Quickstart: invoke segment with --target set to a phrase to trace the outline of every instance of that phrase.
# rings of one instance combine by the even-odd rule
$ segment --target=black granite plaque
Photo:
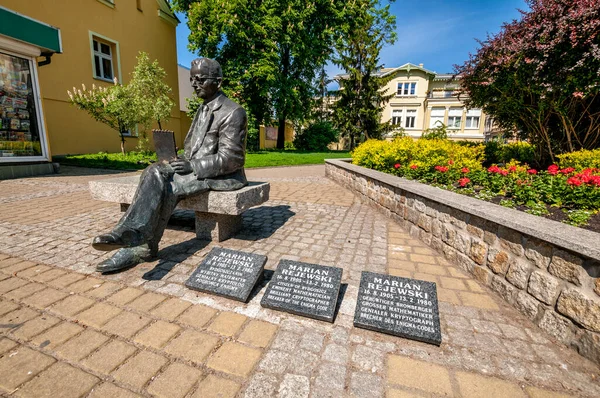
[[[438,345],[441,345],[441,335],[436,285],[436,283],[369,272],[362,272],[354,320],[354,326]]]
[[[222,248],[213,248],[186,282],[185,284],[188,288],[223,296],[239,301],[246,302],[252,290],[262,275],[267,258],[266,256],[248,253]]]
[[[334,314],[341,283],[342,269],[333,267],[286,260],[281,260],[269,284],[261,301],[262,307],[283,311],[324,321],[333,322]]]

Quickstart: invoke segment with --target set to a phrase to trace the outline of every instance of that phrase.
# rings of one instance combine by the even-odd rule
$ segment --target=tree
[[[67,91],[72,104],[85,111],[96,120],[105,124],[118,132],[121,142],[121,152],[125,155],[125,137],[127,133],[135,128],[137,124],[150,125],[152,121],[156,119],[160,127],[160,121],[167,119],[174,104],[168,95],[172,91],[162,80],[166,75],[163,69],[158,65],[157,61],[150,63],[147,54],[141,52],[138,57],[138,63],[133,73],[133,78],[128,85],[119,84],[115,77],[113,86],[105,87],[96,87],[94,83],[89,91],[82,83],[82,89],[73,88],[73,92]]]
[[[284,148],[285,121],[296,123],[303,121],[313,108],[317,75],[332,53],[334,34],[341,21],[340,16],[345,2],[338,0],[216,0],[173,0],[174,8],[187,14],[190,29],[189,48],[205,56],[216,59],[222,65],[224,76],[224,86],[227,93],[241,102],[255,121],[255,129],[261,124],[269,124],[274,118],[279,126],[277,148]]]
[[[379,54],[384,45],[394,43],[396,37],[395,30],[395,17],[389,13],[389,4],[383,7],[379,7],[379,0],[357,0],[352,7],[348,9],[340,40],[337,43],[337,56],[333,61],[338,65],[343,68],[346,74],[340,81],[340,89],[333,95],[337,97],[332,107],[334,124],[343,137],[349,138],[351,150],[360,139],[379,138],[390,129],[389,123],[380,123],[381,116],[384,105],[394,94],[386,94],[383,89],[392,76],[383,77],[378,73],[382,66],[379,62]]]
[[[584,148],[590,149],[600,146],[600,86],[598,78],[600,67],[600,2],[596,0],[527,0],[530,10],[522,13],[521,19],[504,24],[500,32],[479,43],[481,48],[462,65],[455,66],[455,70],[461,77],[462,92],[468,96],[465,101],[469,107],[480,107],[507,131],[519,131],[522,138],[530,140],[536,147],[538,159],[542,163],[554,161],[555,155]]]
[[[144,52],[140,52],[137,58],[137,64],[132,74],[132,79],[129,83],[133,92],[135,100],[140,102],[139,107],[145,113],[142,118],[149,121],[155,120],[157,122],[159,129],[162,129],[161,121],[167,121],[171,115],[171,111],[175,104],[171,97],[172,90],[164,80],[166,77],[166,73],[163,68],[159,65],[157,60],[150,62],[148,54]]]

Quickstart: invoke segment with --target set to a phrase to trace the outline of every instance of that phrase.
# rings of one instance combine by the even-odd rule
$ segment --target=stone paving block
[[[298,346],[301,340],[301,336],[297,334],[287,330],[283,330],[278,333],[274,341],[271,346],[271,349],[279,349],[285,351],[291,352],[295,350]]]
[[[35,277],[40,274],[52,269],[51,267],[44,265],[38,264],[34,266],[26,269],[17,273],[17,276],[23,278],[31,278]]]
[[[326,362],[321,364],[318,374],[317,378],[315,380],[315,385],[318,389],[329,390],[343,390],[345,385],[346,371],[346,367],[341,365]]]
[[[350,389],[351,395],[358,397],[370,397],[374,398],[383,397],[383,381],[381,377],[373,373],[357,372],[353,372],[351,376],[350,385]]]
[[[203,305],[194,305],[188,309],[181,314],[177,319],[177,321],[189,326],[200,328],[206,325],[211,318],[217,313],[217,310]]]
[[[132,301],[125,306],[128,308],[133,309],[139,311],[145,312],[149,311],[165,300],[167,298],[163,295],[157,294],[156,293],[148,292],[137,298]]]
[[[447,369],[441,366],[400,356],[393,355],[389,355],[388,360],[387,379],[388,383],[396,384],[425,391],[429,393],[452,395],[453,391],[449,373]]]
[[[239,383],[234,381],[213,375],[208,375],[200,382],[198,388],[192,397],[193,398],[234,398],[241,387]]]
[[[344,365],[347,363],[349,355],[347,347],[341,345],[335,344],[330,344],[326,346],[326,347],[321,357],[323,360],[332,362]]]
[[[3,294],[3,297],[12,299],[16,300],[20,300],[31,295],[36,293],[46,288],[43,284],[33,282],[11,291],[7,293]]]
[[[5,337],[0,337],[0,355],[5,353],[5,352],[13,349],[19,344]]]
[[[0,388],[7,392],[11,392],[23,383],[33,378],[39,373],[56,361],[51,357],[25,347],[21,346],[0,357]]]
[[[183,398],[192,388],[202,375],[201,371],[192,367],[178,363],[173,363],[167,367],[164,371],[153,380],[147,388],[148,392],[154,396],[161,398]]]
[[[63,292],[52,288],[47,288],[36,293],[28,297],[23,298],[21,301],[31,306],[41,309],[43,309],[49,306],[58,301],[63,299],[68,296],[68,293]]]
[[[122,287],[116,283],[110,282],[104,282],[99,286],[85,292],[86,295],[97,298],[104,298],[114,293]]]
[[[423,273],[417,272],[418,273],[413,273],[412,279],[413,278],[414,279],[431,282],[436,283],[438,286],[439,282],[438,276],[430,274]]]
[[[36,336],[32,340],[33,343],[41,348],[55,349],[54,348],[84,330],[82,327],[72,323],[64,322]]]
[[[466,280],[465,282],[471,291],[477,293],[484,293],[485,291],[477,281],[473,280]]]
[[[121,290],[107,298],[107,301],[117,305],[124,305],[132,301],[138,297],[144,294],[144,291],[137,289],[128,287],[122,290]]]
[[[80,312],[90,307],[95,304],[95,301],[89,298],[83,296],[75,295],[70,295],[63,300],[52,305],[49,309],[53,312],[57,313],[66,317],[71,317]]]
[[[109,338],[93,330],[86,330],[77,336],[70,339],[54,349],[61,357],[74,361],[78,361],[87,356],[109,340]]]
[[[412,278],[412,272],[402,269],[389,268],[388,270],[388,274],[393,276],[397,276],[405,278]]]
[[[384,353],[379,350],[361,345],[357,345],[354,350],[352,357],[352,363],[360,369],[370,371],[374,373],[384,368]]]
[[[118,387],[111,383],[106,382],[98,386],[94,387],[90,394],[87,398],[104,398],[108,397],[113,398],[133,398],[142,397],[141,395],[137,394],[125,389]]]
[[[462,372],[457,372],[455,376],[458,383],[458,386],[462,397],[467,398],[478,398],[482,397],[491,398],[497,398],[512,397],[517,398],[521,397],[525,398],[527,396],[519,386],[518,384],[514,384],[500,379],[483,376]]]
[[[456,292],[456,291],[451,290],[437,287],[437,292],[438,300],[442,302],[446,302],[460,305],[461,303]]]
[[[87,277],[76,282],[69,285],[68,290],[75,293],[85,293],[93,289],[99,288],[104,282],[99,279],[91,277]]]
[[[69,273],[51,281],[47,282],[50,286],[58,288],[66,288],[68,286],[85,278],[85,275],[77,273]]]
[[[488,295],[461,291],[458,294],[461,300],[464,305],[483,309],[494,310],[499,310],[499,308],[495,301]]]
[[[172,337],[178,333],[181,328],[178,325],[159,320],[137,334],[134,341],[140,344],[158,349],[162,348]]]
[[[232,312],[222,312],[214,319],[208,327],[208,329],[220,334],[227,336],[231,336],[235,335],[244,323],[246,321],[247,317],[243,315]]]
[[[0,329],[0,333],[5,333],[22,326],[26,322],[36,317],[38,314],[37,312],[26,307],[22,307],[14,310],[0,317],[0,325],[4,326]]]
[[[246,389],[244,394],[244,398],[261,398],[270,397],[274,396],[278,384],[278,380],[274,376],[261,373],[255,373],[251,379]],[[199,397],[193,397],[196,398],[201,398]]]
[[[81,362],[83,365],[99,373],[108,374],[132,355],[136,352],[137,348],[130,344],[117,340],[112,340],[95,352],[86,358]]]
[[[100,380],[96,377],[64,363],[56,363],[37,377],[23,386],[21,389],[16,392],[16,396],[31,398],[43,397],[52,398],[77,398],[83,396],[93,388]]]
[[[19,305],[13,302],[6,300],[0,300],[0,316],[2,316],[15,310],[20,307],[19,306]]]
[[[110,320],[122,312],[123,310],[117,307],[108,304],[102,303],[96,303],[91,307],[83,311],[76,316],[76,319],[82,324],[99,328],[106,324]]]
[[[41,315],[26,322],[21,326],[11,331],[11,334],[18,338],[25,340],[28,340],[34,336],[41,333],[59,323],[60,319],[54,317],[49,315]]]
[[[299,375],[291,374],[287,374],[283,377],[283,381],[280,385],[278,393],[278,397],[283,398],[308,398],[310,391],[310,381],[308,377]]]
[[[207,362],[207,366],[213,369],[238,376],[247,377],[259,359],[262,351],[256,349],[250,348],[237,343],[229,342],[225,342],[215,353],[211,355]]]
[[[407,261],[397,260],[390,259],[387,264],[390,269],[399,269],[412,272],[416,272],[417,270],[416,265],[415,263],[411,261]]]
[[[143,316],[126,311],[124,311],[107,322],[101,329],[113,334],[126,338],[129,338],[135,334],[151,322],[151,319]]]
[[[212,351],[219,341],[217,337],[204,333],[198,332],[194,330],[185,330],[168,344],[164,349],[167,353],[175,356],[184,358],[197,363],[202,363],[207,356]]]
[[[417,254],[410,254],[410,260],[417,263],[433,264],[437,264],[435,257],[431,255]],[[447,274],[446,273],[443,267],[437,267],[443,269],[443,274]],[[426,271],[421,271],[424,272]]]
[[[395,389],[388,389],[386,396],[386,398],[421,398],[424,396],[419,394],[419,395],[409,392],[401,390]]]
[[[67,272],[60,269],[55,268],[51,268],[51,269],[45,272],[39,273],[35,275],[29,278],[37,282],[44,283],[51,281],[67,274]]]
[[[277,330],[277,326],[273,324],[266,322],[255,320],[251,320],[246,326],[239,336],[237,340],[260,348],[266,347],[269,343]]]
[[[269,350],[265,355],[259,365],[259,369],[267,373],[276,374],[281,374],[285,372],[292,358],[291,354],[283,351],[275,350]]]
[[[148,351],[141,351],[130,359],[115,371],[112,374],[115,379],[138,390],[140,390],[150,379],[156,375],[163,366],[167,363],[167,359],[164,357]]]
[[[191,303],[175,298],[169,298],[160,304],[155,308],[150,311],[152,315],[172,321],[174,320],[182,313],[192,305]]]
[[[20,263],[24,261],[20,258],[14,257],[8,257],[1,260],[0,261],[0,268],[2,268],[2,269],[12,265]],[[4,255],[5,254],[1,255],[4,256]]]
[[[9,266],[2,268],[2,272],[11,275],[13,275],[17,273],[28,269],[37,265],[35,262],[27,261],[23,261],[21,262],[15,263]]]
[[[459,290],[467,290],[467,288],[463,280],[456,278],[444,277],[440,277],[441,286],[444,288],[448,289]]]
[[[569,394],[564,394],[553,391],[542,389],[535,387],[527,387],[526,390],[529,395],[530,398],[570,398],[573,396]]]
[[[29,282],[23,279],[17,278],[9,278],[11,279],[6,279],[2,281],[0,281],[0,294],[4,294],[8,292],[19,288],[23,286],[28,284]]]

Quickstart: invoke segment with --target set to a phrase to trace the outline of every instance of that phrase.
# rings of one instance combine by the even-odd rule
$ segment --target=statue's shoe
[[[110,251],[122,248],[127,247],[120,235],[112,232],[110,233],[104,234],[97,236],[93,239],[92,246],[94,249],[104,251]]]
[[[142,262],[144,255],[148,253],[148,248],[135,247],[133,248],[121,248],[110,258],[106,259],[96,266],[96,271],[103,273],[116,271],[134,266]]]

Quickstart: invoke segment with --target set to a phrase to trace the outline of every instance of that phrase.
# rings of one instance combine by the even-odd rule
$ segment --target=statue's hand
[[[178,159],[180,158],[170,161],[170,164],[176,174],[188,174],[192,172],[193,170],[189,161],[184,159]]]

